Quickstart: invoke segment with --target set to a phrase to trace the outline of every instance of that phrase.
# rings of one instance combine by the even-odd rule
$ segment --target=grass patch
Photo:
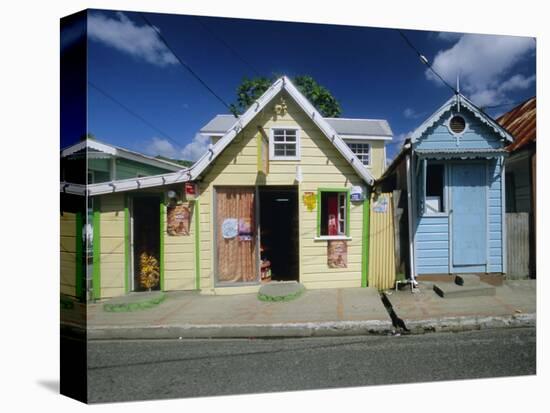
[[[293,293],[286,295],[269,295],[258,293],[258,298],[260,301],[269,302],[284,302],[291,301],[299,297],[305,292],[305,288],[301,288],[301,289]]]
[[[167,295],[163,294],[159,294],[159,295],[142,301],[123,303],[105,303],[103,306],[104,311],[109,312],[128,312],[139,311],[149,309],[154,307],[158,305],[164,301]]]

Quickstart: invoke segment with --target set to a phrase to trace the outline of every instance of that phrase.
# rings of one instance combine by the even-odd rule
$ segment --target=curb
[[[88,328],[86,337],[90,340],[123,340],[162,339],[251,338],[302,338],[306,337],[374,335],[388,335],[395,334],[396,330],[389,321],[379,320],[349,321],[281,324],[251,324],[195,325],[191,324],[177,325],[139,326],[134,327],[122,326],[96,327]],[[459,332],[501,328],[536,327],[536,314],[522,314],[512,316],[468,317],[452,317],[413,321],[407,322],[408,334],[423,334],[437,332]]]
[[[503,328],[532,327],[536,327],[536,314],[531,313],[527,314],[522,314],[507,316],[494,316],[454,317],[446,317],[438,319],[414,320],[406,320],[406,325],[409,330],[409,334],[421,334],[435,332],[458,332],[479,330]]]
[[[180,325],[167,325],[139,327],[117,326],[88,328],[87,335],[89,340],[179,339],[218,338],[275,338],[337,336],[366,335],[384,335],[391,334],[393,330],[391,321],[375,320],[367,321],[347,321],[312,323],[272,324],[254,324],[194,325],[190,324]]]

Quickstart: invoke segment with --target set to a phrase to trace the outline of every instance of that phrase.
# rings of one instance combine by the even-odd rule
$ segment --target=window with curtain
[[[238,187],[216,188],[216,215],[215,219],[216,231],[216,277],[217,283],[246,283],[258,281],[257,259],[257,235],[255,219],[255,187]]]
[[[343,236],[347,235],[348,221],[348,191],[326,191],[320,190],[319,232],[318,230],[320,236]]]

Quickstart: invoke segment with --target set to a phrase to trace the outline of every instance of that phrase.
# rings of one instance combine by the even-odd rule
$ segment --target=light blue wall
[[[462,135],[459,140],[459,146],[457,146],[455,137],[449,130],[446,125],[447,120],[452,116],[450,112],[445,114],[416,141],[415,149],[482,149],[501,148],[503,144],[500,136],[496,134],[493,130],[468,111],[463,108],[461,112],[453,112],[464,117],[467,123],[467,129]]]
[[[419,211],[415,211],[413,229],[415,233],[414,240],[416,274],[428,274],[451,273],[455,270],[451,266],[451,237],[448,214],[433,216],[419,216]],[[422,135],[413,145],[413,149],[441,149],[480,149],[501,148],[505,145],[500,136],[480,121],[468,111],[463,109],[460,113],[466,120],[468,126],[466,131],[457,142],[456,138],[447,128],[446,123],[453,113],[448,112]],[[503,262],[504,251],[502,193],[503,189],[501,171],[503,158],[484,160],[487,166],[487,228],[480,228],[480,231],[487,231],[487,265],[479,268],[470,268],[476,272],[494,272],[499,273],[504,271]],[[413,193],[413,205],[419,206],[417,199],[420,195],[420,186],[417,179],[413,179],[414,186]],[[445,190],[447,211],[453,208],[449,203],[449,190]],[[450,160],[442,162],[461,162],[461,160]],[[445,180],[447,186],[450,180]]]

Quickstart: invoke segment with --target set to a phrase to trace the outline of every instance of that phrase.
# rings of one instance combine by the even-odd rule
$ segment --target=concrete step
[[[473,285],[480,285],[481,281],[479,276],[475,274],[458,274],[456,275],[455,276],[455,284],[462,286]]]
[[[461,286],[454,283],[440,283],[434,284],[433,289],[440,297],[445,298],[464,297],[487,296],[494,296],[496,291],[494,287],[484,282],[480,282],[476,285],[465,285]]]

